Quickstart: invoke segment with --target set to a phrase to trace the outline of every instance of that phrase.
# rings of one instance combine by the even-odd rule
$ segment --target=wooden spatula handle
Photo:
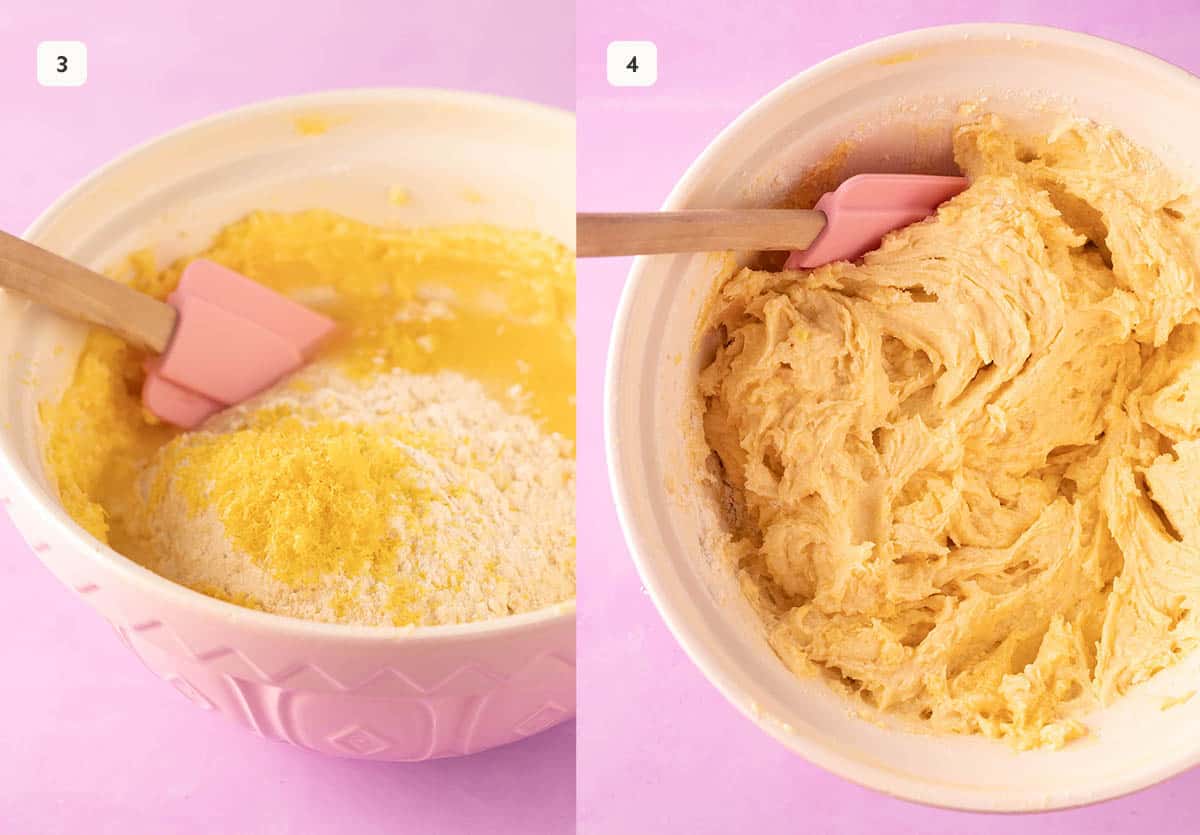
[[[109,329],[136,346],[158,353],[164,352],[176,327],[177,313],[173,307],[107,278],[26,241],[0,231],[0,286],[17,292],[63,315]]]
[[[649,213],[577,213],[577,256],[583,257],[733,250],[794,250],[807,248],[825,226],[825,213],[812,210],[749,209],[745,210],[691,210]]]

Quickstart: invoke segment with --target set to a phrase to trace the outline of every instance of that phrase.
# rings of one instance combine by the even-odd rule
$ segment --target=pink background
[[[189,704],[140,665],[93,612],[56,583],[0,514],[0,812],[0,835],[184,833],[569,833],[574,815],[574,725],[566,724],[517,745],[465,759],[395,765],[333,760],[262,740]],[[0,3],[0,228],[19,233],[54,199],[90,170],[133,145],[191,119],[263,98],[343,86],[435,86],[482,90],[573,108],[573,6],[560,0],[440,0],[428,4],[380,0],[319,6],[325,14],[299,11],[308,4],[275,0],[105,0],[56,0],[51,3]],[[35,81],[34,49],[40,40],[83,40],[89,48],[89,82],[77,90],[41,88]]]
[[[1130,797],[1077,811],[1025,817],[978,816],[924,808],[878,795],[822,772],[768,738],[725,701],[691,664],[661,621],[628,559],[603,474],[601,390],[607,335],[629,262],[614,260],[581,263],[580,439],[581,480],[579,531],[580,544],[579,832],[594,835],[635,832],[726,833],[732,832],[917,833],[921,835],[1178,832],[1185,822],[1194,831],[1200,770]],[[1025,0],[846,0],[818,3],[585,0],[578,12],[579,207],[584,210],[649,210],[658,207],[682,172],[720,128],[769,89],[815,62],[871,39],[903,30],[945,23],[988,20],[1040,23],[1080,30],[1131,44],[1200,73],[1200,5],[1194,0]],[[649,89],[611,88],[605,80],[605,47],[611,40],[652,40],[658,44],[658,85]]]
[[[508,748],[464,760],[395,766],[328,760],[258,739],[184,702],[142,668],[89,610],[56,584],[0,515],[0,712],[9,719],[0,732],[0,833],[87,832],[566,832],[573,812],[574,748],[570,724]],[[570,2],[357,2],[354,15],[300,16],[295,3],[227,0],[187,3],[109,0],[99,18],[84,14],[97,4],[76,0],[49,10],[8,2],[0,10],[0,226],[18,232],[79,177],[134,143],[193,118],[264,97],[343,86],[428,85],[479,89],[572,106]],[[1200,771],[1133,796],[1083,810],[1026,818],[982,817],[925,809],[876,795],[823,773],[766,738],[713,690],[679,650],[641,589],[617,527],[602,467],[600,391],[608,329],[628,262],[589,262],[581,267],[580,437],[581,511],[580,833],[768,831],[974,833],[1171,832],[1172,822],[1193,820]],[[985,15],[972,0],[925,2],[847,0],[801,14],[799,5],[744,0],[736,17],[726,2],[582,0],[579,13],[580,207],[587,209],[653,209],[705,143],[740,110],[774,85],[820,59],[871,38],[913,27],[969,20],[1017,20],[1069,27],[1130,43],[1199,72],[1200,10],[1194,0],[1053,4],[992,0]],[[43,39],[82,39],[89,45],[91,81],[82,89],[43,90],[34,82],[33,49]],[[660,45],[660,82],[650,90],[612,89],[604,81],[604,48],[609,40],[644,38]]]

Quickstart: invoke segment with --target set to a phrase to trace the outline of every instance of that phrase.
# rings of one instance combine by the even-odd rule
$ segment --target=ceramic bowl
[[[56,398],[68,381],[86,331],[11,295],[0,296],[0,496],[31,549],[65,585],[98,611],[151,670],[202,709],[219,711],[263,736],[333,755],[382,760],[416,760],[473,753],[535,734],[575,715],[575,603],[489,622],[408,629],[321,624],[239,608],[169,582],[94,540],[63,511],[43,466],[37,404]],[[132,250],[152,246],[161,262],[202,249],[216,230],[253,209],[328,208],[369,222],[415,224],[482,222],[536,228],[574,245],[574,118],[568,113],[514,100],[451,91],[382,89],[336,92],[269,101],[196,122],[145,144],[91,175],[40,216],[25,237],[93,268],[104,269]],[[400,207],[388,199],[391,186],[403,186],[414,198]]]
[[[713,256],[642,257],[633,266],[617,315],[606,384],[606,430],[610,472],[622,526],[643,580],[666,622],[692,659],[729,700],[787,746],[834,773],[881,791],[921,802],[965,809],[1017,811],[1067,807],[1124,794],[1163,779],[1200,762],[1200,698],[1164,710],[1165,700],[1192,692],[1200,681],[1200,654],[1195,654],[1087,719],[1092,733],[1059,751],[1014,752],[1003,743],[976,737],[931,735],[890,720],[877,725],[852,715],[848,701],[820,681],[795,678],[775,656],[732,578],[731,567],[706,545],[718,523],[712,499],[699,485],[684,438],[697,427],[696,377],[702,361],[696,342],[698,317],[718,270]],[[1039,27],[985,24],[942,27],[897,35],[845,52],[794,77],[749,108],[714,140],[679,181],[664,208],[773,206],[798,185],[804,171],[824,169],[834,180],[869,170],[951,173],[950,129],[960,105],[969,101],[1010,118],[1018,127],[1035,129],[1068,112],[1115,126],[1192,181],[1200,167],[1200,145],[1190,140],[1200,126],[1200,81],[1179,68],[1125,46],[1079,34]]]

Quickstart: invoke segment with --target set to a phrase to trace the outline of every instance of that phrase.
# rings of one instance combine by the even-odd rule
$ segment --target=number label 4
[[[611,85],[619,87],[651,87],[657,82],[657,47],[652,41],[614,41],[607,46],[607,79]]]

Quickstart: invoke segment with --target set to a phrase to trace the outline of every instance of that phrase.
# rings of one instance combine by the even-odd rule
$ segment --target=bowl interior
[[[297,210],[324,207],[367,222],[395,225],[482,223],[537,229],[574,245],[574,123],[568,114],[540,106],[480,95],[431,90],[365,90],[318,94],[260,104],[193,124],[153,141],[99,171],[48,211],[28,233],[31,240],[95,269],[107,269],[131,251],[150,247],[161,264],[206,247],[216,230],[255,209]],[[0,445],[20,478],[35,486],[56,514],[63,516],[43,468],[37,403],[56,398],[69,380],[87,329],[65,321],[16,297],[0,295],[0,411]],[[407,191],[407,202],[389,199],[393,187]]]
[[[921,734],[892,720],[866,722],[854,715],[849,702],[817,680],[797,680],[778,661],[710,540],[718,527],[713,500],[698,484],[686,437],[700,430],[694,380],[702,362],[696,325],[719,265],[712,256],[666,256],[638,261],[625,291],[610,357],[607,405],[610,461],[622,522],[646,583],[675,634],[693,658],[725,695],[774,735],[818,764],[861,783],[922,802],[976,809],[1042,809],[1074,805],[1131,791],[1191,765],[1199,755],[1200,698],[1165,709],[1163,700],[1200,688],[1200,652],[1160,675],[1088,720],[1092,734],[1060,751],[1014,752],[998,741]],[[839,179],[864,171],[951,171],[950,132],[961,104],[977,101],[980,112],[999,112],[1021,129],[1045,129],[1064,113],[1086,116],[1118,128],[1193,181],[1200,166],[1200,148],[1182,141],[1200,126],[1200,82],[1183,71],[1133,50],[1086,36],[1034,27],[971,25],[914,32],[866,45],[816,67],[768,95],[722,134],[688,172],[668,201],[669,208],[777,205],[813,170]]]

